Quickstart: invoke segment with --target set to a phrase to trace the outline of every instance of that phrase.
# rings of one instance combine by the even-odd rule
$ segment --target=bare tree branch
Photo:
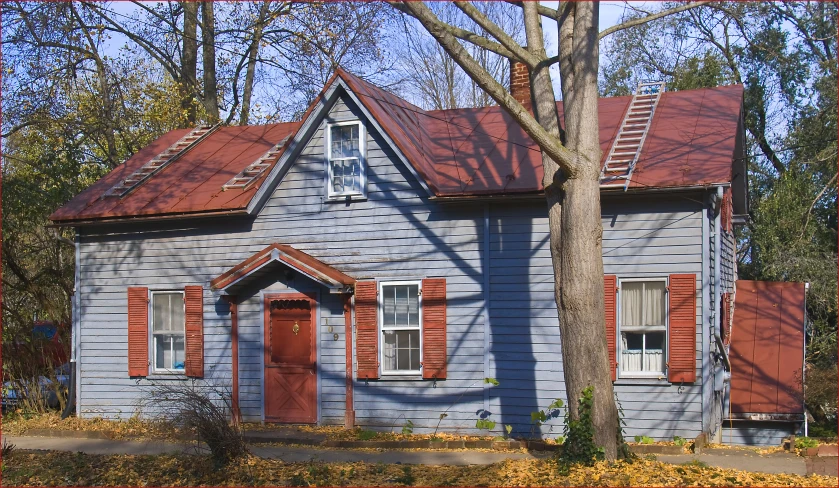
[[[457,1],[453,4],[463,12],[502,44],[507,49],[516,56],[516,60],[523,62],[532,68],[545,59],[536,56],[521,47],[516,41],[469,2],[461,1]]]
[[[509,50],[500,44],[470,31],[453,26],[449,24],[437,21],[439,22],[439,28],[443,30],[448,34],[456,38],[464,40],[484,49],[488,50],[506,58],[513,59],[517,57]],[[389,1],[389,4],[399,11],[416,18],[410,9],[406,7],[406,4],[401,2]]]
[[[436,16],[423,2],[389,2],[401,11],[417,19],[464,71],[506,111],[520,124],[525,132],[568,174],[576,173],[578,163],[575,155],[561,144],[558,138],[549,134],[530,113],[527,109],[508,93],[505,88],[480,66],[457,40],[451,32],[449,25],[442,22]]]
[[[625,22],[608,28],[600,32],[599,39],[601,39],[615,32],[636,26],[674,14],[711,3],[708,1],[699,1],[682,5],[640,18],[630,20]]]
[[[814,199],[810,205],[806,213],[803,227],[801,233],[798,238],[799,241],[804,237],[812,212],[817,202],[819,201],[829,188],[831,188],[836,181],[839,174],[839,172],[833,176],[818,194]]]

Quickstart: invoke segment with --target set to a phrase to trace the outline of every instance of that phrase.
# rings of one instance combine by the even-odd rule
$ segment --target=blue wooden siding
[[[350,203],[324,201],[323,128],[317,129],[257,217],[251,220],[176,223],[82,230],[80,250],[82,343],[80,412],[85,416],[130,417],[148,379],[137,382],[127,377],[126,340],[126,288],[134,285],[166,290],[193,284],[205,285],[205,353],[209,383],[230,385],[230,317],[225,305],[207,289],[211,279],[273,242],[287,243],[357,278],[383,280],[446,277],[448,292],[448,379],[436,382],[412,378],[383,378],[379,381],[353,381],[357,424],[398,430],[409,419],[419,432],[438,430],[472,432],[481,413],[498,422],[496,432],[509,423],[518,435],[531,433],[530,413],[565,397],[545,207],[541,199],[516,203],[442,203],[428,199],[422,187],[369,125],[367,135],[368,199]],[[702,266],[702,206],[696,198],[655,197],[605,198],[603,206],[603,243],[605,272],[622,278],[663,277],[673,273],[697,274],[697,368],[701,368],[702,308],[708,269]],[[262,294],[295,290],[319,292],[319,420],[326,425],[344,422],[345,329],[340,299],[301,276],[287,283],[283,274],[255,281],[240,292],[239,321],[240,404],[246,420],[262,419]],[[694,437],[702,430],[702,385],[671,385],[663,380],[620,379],[615,386],[628,423],[627,434],[659,438]],[[330,120],[362,119],[362,114],[346,96],[330,110]],[[553,436],[561,430],[558,419],[542,429]],[[497,388],[483,383],[486,376],[499,380]]]
[[[531,424],[530,413],[544,408],[557,398],[565,399],[556,307],[553,294],[553,274],[550,256],[546,210],[540,201],[516,205],[492,205],[490,213],[490,287],[491,373],[501,384],[490,389],[490,411],[500,425],[512,425],[516,433],[540,432]],[[622,278],[666,277],[673,273],[693,273],[697,274],[698,308],[702,297],[702,207],[687,199],[667,202],[667,211],[661,212],[661,200],[613,199],[606,197],[602,207],[604,271]],[[701,417],[700,385],[671,385],[665,380],[618,379],[615,388],[628,424],[627,436],[644,435],[664,439],[674,436],[695,437],[702,430]],[[701,310],[697,308],[697,367],[701,367]],[[545,435],[557,435],[561,430],[561,421],[555,420],[540,429]]]
[[[722,432],[720,441],[725,444],[757,446],[781,446],[784,438],[788,437],[799,432],[801,423],[737,420],[731,421],[725,420],[722,425]]]

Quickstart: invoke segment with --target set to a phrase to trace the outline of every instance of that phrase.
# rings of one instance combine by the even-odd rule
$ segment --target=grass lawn
[[[678,486],[837,486],[837,478],[819,476],[771,475],[708,467],[701,464],[672,465],[648,460],[639,460],[633,463],[619,462],[612,464],[601,462],[591,467],[574,467],[562,476],[554,462],[539,460],[511,460],[487,466],[420,466],[353,463],[285,463],[281,461],[247,457],[221,468],[215,467],[209,457],[186,455],[137,456],[121,455],[91,455],[79,453],[16,451],[2,458],[2,486],[65,486],[70,485],[93,486],[195,486],[199,485],[222,486],[396,486],[400,485],[441,486],[637,486],[645,485]]]

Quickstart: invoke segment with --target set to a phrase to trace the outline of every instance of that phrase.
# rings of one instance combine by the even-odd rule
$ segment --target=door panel
[[[269,422],[300,423],[314,423],[317,419],[317,382],[315,341],[316,337],[315,314],[316,303],[313,297],[299,294],[289,295],[266,295],[265,304],[265,420]]]

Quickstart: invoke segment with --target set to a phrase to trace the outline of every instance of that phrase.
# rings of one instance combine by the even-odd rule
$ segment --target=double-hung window
[[[331,124],[326,126],[327,178],[328,198],[353,197],[366,197],[366,173],[364,151],[364,128],[360,121]]]
[[[620,371],[622,377],[643,376],[660,376],[665,372],[667,331],[666,294],[666,280],[620,280],[620,317],[619,326],[620,348]]]
[[[176,371],[185,371],[185,309],[184,294],[180,292],[153,292],[151,296],[152,316],[152,342],[154,370],[163,372]]]
[[[421,282],[398,282],[384,283],[380,284],[381,334],[382,374],[419,374],[421,365]]]

